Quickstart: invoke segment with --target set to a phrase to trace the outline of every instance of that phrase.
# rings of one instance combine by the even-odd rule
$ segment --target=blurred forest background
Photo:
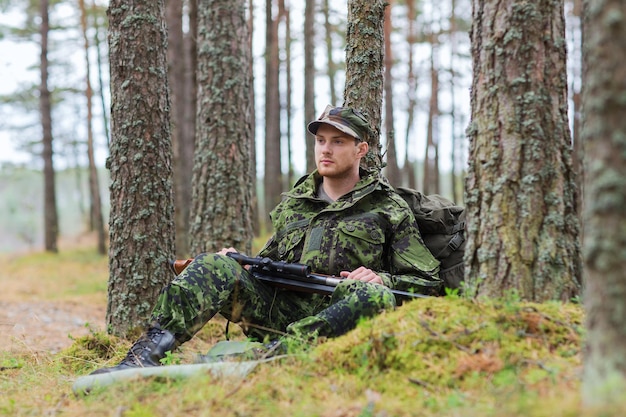
[[[109,82],[106,1],[88,0],[73,1],[53,0],[47,6],[49,18],[47,36],[47,79],[42,87],[42,3],[34,0],[0,0],[0,191],[0,252],[13,252],[44,247],[45,181],[53,168],[60,236],[66,240],[94,230],[93,195],[90,188],[97,184],[104,225],[108,222],[109,174],[104,164],[108,155],[110,97]],[[472,3],[468,0],[393,0],[385,24],[385,95],[380,140],[386,165],[385,172],[392,184],[414,187],[428,193],[440,193],[462,204],[468,145],[465,132],[470,116],[471,59],[469,34]],[[317,117],[327,104],[341,105],[345,75],[345,35],[348,0],[331,1],[250,0],[248,7],[252,32],[251,46],[254,76],[254,127],[258,204],[256,233],[263,229],[267,215],[266,194],[287,190],[296,179],[313,168],[311,156],[306,154],[306,121]],[[194,2],[165,2],[168,26],[170,90],[178,85],[172,77],[178,73],[185,84],[193,57],[190,51],[190,17],[194,12]],[[568,47],[569,108],[573,142],[577,144],[580,80],[580,3],[575,0],[565,1]],[[174,119],[173,141],[193,140],[193,126],[187,122],[193,109],[178,106],[180,110],[171,114]],[[50,95],[51,148],[47,150],[42,129],[41,93],[44,86]],[[265,156],[265,140],[269,137],[278,138],[280,153]],[[269,190],[264,173],[269,170],[282,176],[277,189]],[[180,165],[185,156],[174,151],[175,169],[184,172]],[[313,101],[305,90],[306,82],[312,83]],[[45,166],[46,154],[51,155],[52,166]],[[313,19],[304,23],[308,12]]]

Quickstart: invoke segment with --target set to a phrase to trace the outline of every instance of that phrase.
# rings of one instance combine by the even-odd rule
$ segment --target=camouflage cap
[[[351,108],[335,107],[328,105],[322,115],[316,120],[309,123],[307,127],[310,132],[315,135],[318,129],[321,124],[328,124],[349,135],[359,140],[364,141],[367,137],[370,127],[368,122],[361,113]]]

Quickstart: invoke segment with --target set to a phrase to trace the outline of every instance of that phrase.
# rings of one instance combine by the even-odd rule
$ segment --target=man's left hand
[[[346,279],[358,280],[361,281],[379,284],[384,284],[380,276],[370,269],[369,269],[362,266],[352,271],[341,271],[340,276]]]

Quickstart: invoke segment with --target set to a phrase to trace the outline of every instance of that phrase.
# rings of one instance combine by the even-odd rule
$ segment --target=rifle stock
[[[180,259],[178,260],[171,260],[169,263],[170,269],[176,274],[174,275],[178,275],[194,260],[192,259]]]
[[[296,291],[329,295],[333,293],[336,287],[343,279],[339,277],[315,273],[311,273],[309,265],[279,261],[274,261],[268,258],[255,257],[251,257],[235,252],[230,252],[226,254],[241,265],[250,267],[250,271],[254,277],[271,285],[291,290]],[[415,298],[430,298],[426,295],[393,289],[389,289],[396,297],[397,304],[399,305],[405,300]],[[177,275],[181,273],[194,259],[185,259],[170,261],[170,266],[173,272]]]

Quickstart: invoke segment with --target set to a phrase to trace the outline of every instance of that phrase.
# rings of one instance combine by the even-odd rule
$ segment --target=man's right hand
[[[351,279],[356,280],[378,284],[384,284],[380,276],[370,269],[369,269],[362,266],[353,271],[341,271],[340,276],[345,279]]]
[[[225,255],[230,252],[234,252],[236,253],[238,252],[235,248],[231,247],[227,248],[224,248],[220,250],[217,254],[226,256]]]

